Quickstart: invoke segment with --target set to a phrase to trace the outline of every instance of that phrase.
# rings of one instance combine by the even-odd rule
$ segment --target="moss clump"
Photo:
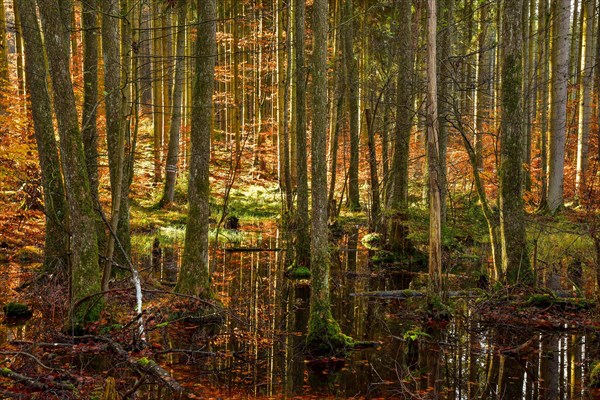
[[[33,315],[32,311],[27,305],[15,302],[11,302],[6,304],[3,308],[6,319],[22,319],[29,318]]]
[[[589,381],[589,386],[595,388],[600,388],[600,361],[595,361],[592,365],[590,370]]]
[[[528,305],[536,307],[543,308],[547,307],[555,303],[557,299],[554,295],[548,294],[532,294],[527,301]]]
[[[43,260],[43,251],[37,247],[31,246],[22,246],[15,254],[13,258],[21,262],[39,262]]]
[[[342,333],[339,325],[336,320],[332,317],[330,312],[328,312],[328,318],[322,318],[316,317],[310,319],[308,334],[306,340],[306,346],[308,354],[315,357],[320,357],[344,354],[355,346],[355,341],[350,337]]]
[[[146,368],[151,367],[156,364],[155,363],[154,361],[147,358],[147,357],[143,357],[139,359],[138,358],[137,362],[140,366]]]
[[[378,233],[369,233],[362,238],[361,242],[367,249],[372,250],[381,250],[382,248],[382,235]]]
[[[394,263],[396,259],[393,253],[389,251],[383,250],[379,250],[372,256],[371,260],[373,264],[378,265],[385,264],[389,264]]]
[[[310,271],[307,267],[303,266],[299,266],[295,263],[286,269],[286,276],[291,279],[301,280],[302,279],[310,279],[311,275]]]

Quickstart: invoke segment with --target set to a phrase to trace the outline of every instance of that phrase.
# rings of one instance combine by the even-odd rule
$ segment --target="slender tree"
[[[354,32],[353,25],[354,21],[353,14],[352,0],[344,0],[343,6],[345,19],[343,33],[343,54],[344,58],[346,79],[345,86],[347,91],[350,134],[350,161],[348,175],[348,195],[349,205],[351,210],[360,210],[360,203],[358,173],[359,167],[359,116],[360,112],[359,105],[359,84],[358,63],[354,54]]]
[[[171,116],[168,150],[166,161],[165,183],[163,196],[160,202],[161,207],[173,202],[174,198],[176,180],[178,168],[180,134],[182,115],[182,106],[184,73],[185,60],[184,56],[185,46],[185,32],[187,9],[185,0],[178,0],[176,52],[175,69],[175,77],[172,90],[172,96],[173,110]]]
[[[214,74],[216,58],[216,5],[215,0],[198,0],[198,13],[195,76],[193,95],[191,126],[191,148],[190,171],[188,194],[189,208],[183,260],[177,284],[174,290],[179,293],[204,296],[210,296],[210,278],[208,256],[209,252],[208,223],[210,213],[209,204],[210,187],[209,182],[210,141],[213,126],[212,114],[213,106],[212,100],[214,84]]]
[[[296,88],[294,100],[294,110],[296,134],[297,193],[296,260],[298,266],[307,266],[310,261],[310,246],[308,200],[307,142],[306,103],[306,91],[307,86],[305,62],[305,0],[294,0],[295,34],[295,62]]]
[[[567,110],[569,71],[569,30],[568,26],[570,15],[571,0],[552,0],[552,14],[551,73],[551,108],[549,146],[547,202],[546,207],[549,212],[554,213],[563,205],[564,163],[567,122]]]
[[[439,135],[437,79],[437,63],[436,52],[437,40],[436,36],[437,30],[437,13],[436,0],[428,0],[427,5],[427,152],[429,192],[429,265],[430,289],[435,293],[439,293],[441,289],[442,268],[441,253],[441,182],[439,142]]]
[[[524,209],[524,204],[522,196],[523,125],[522,102],[522,49],[521,22],[522,0],[505,0],[503,4],[503,16],[501,30],[502,57],[500,66],[502,79],[501,88],[501,119],[500,132],[501,148],[499,177],[500,185],[500,216],[501,238],[503,272],[508,283],[531,283],[532,275],[528,256],[525,232]]]
[[[590,130],[592,109],[592,100],[593,66],[594,59],[593,50],[593,43],[594,37],[593,33],[595,9],[595,1],[591,0],[582,0],[583,23],[582,28],[583,39],[581,44],[582,48],[581,67],[582,78],[579,90],[580,94],[579,99],[579,117],[577,151],[576,178],[576,196],[580,199],[584,196],[586,188],[586,171],[588,164],[589,134]]]

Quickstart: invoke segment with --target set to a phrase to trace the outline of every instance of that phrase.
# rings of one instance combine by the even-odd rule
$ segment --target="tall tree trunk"
[[[7,30],[6,19],[6,13],[4,3],[3,1],[0,5],[0,88],[5,88],[8,84],[8,46],[6,34]]]
[[[552,213],[556,212],[563,204],[564,165],[567,119],[568,80],[569,76],[569,38],[568,27],[571,0],[552,0],[552,47],[551,64],[552,71],[551,84],[552,88],[551,95],[551,111],[548,166],[548,178],[547,209]]]
[[[189,207],[183,262],[177,284],[174,291],[178,293],[205,296],[210,296],[210,277],[208,256],[209,252],[208,222],[210,213],[209,204],[210,187],[209,180],[210,142],[213,125],[212,114],[213,106],[212,102],[216,56],[216,5],[215,0],[198,0],[198,20],[195,74],[193,93],[191,137],[192,142],[188,193]]]
[[[30,97],[35,136],[40,164],[44,199],[44,210],[46,218],[44,253],[44,267],[52,273],[61,270],[66,273],[68,265],[68,246],[69,240],[67,228],[67,205],[61,172],[57,144],[55,140],[52,116],[52,108],[46,80],[47,69],[44,57],[42,38],[36,14],[35,3],[27,0],[17,0],[23,23],[28,28],[23,30],[24,46],[26,58],[25,65],[26,81]]]
[[[540,111],[540,161],[541,165],[540,182],[540,208],[546,207],[547,200],[548,142],[548,113],[547,108],[549,92],[549,39],[550,31],[549,27],[548,0],[541,0],[539,8],[539,13],[540,17],[538,31],[538,36],[540,42],[538,52],[538,62],[540,66],[538,79],[539,79],[538,87],[540,91],[539,95],[541,104]]]
[[[396,118],[393,139],[393,154],[390,174],[391,176],[389,202],[388,206],[393,212],[390,227],[390,246],[393,252],[406,252],[411,249],[407,239],[408,231],[406,224],[408,209],[408,170],[409,146],[413,116],[413,74],[412,29],[411,24],[412,20],[411,1],[399,1],[398,6],[398,29],[397,36],[399,45],[398,50],[398,69],[402,72],[398,74],[396,92]]]
[[[104,62],[104,81],[106,120],[106,132],[111,190],[111,218],[110,223],[112,232],[117,232],[122,200],[124,170],[125,162],[125,139],[123,129],[124,122],[122,113],[123,101],[121,94],[121,64],[119,26],[119,21],[117,17],[120,13],[119,0],[102,0],[102,47]],[[110,235],[108,239],[105,257],[105,263],[103,271],[102,287],[103,291],[109,290],[109,284],[115,247],[115,235]]]
[[[297,222],[296,233],[296,260],[298,266],[309,266],[310,257],[309,217],[308,210],[308,188],[307,165],[307,136],[306,132],[307,128],[306,117],[306,83],[307,85],[305,62],[305,0],[294,0],[295,34],[295,61],[296,89],[294,109],[296,136],[296,151],[297,177],[298,181],[297,190],[297,214],[296,218]]]
[[[315,0],[313,4],[313,55],[312,80],[313,84],[312,99],[312,134],[311,147],[312,161],[311,165],[312,175],[311,185],[312,191],[311,271],[311,284],[310,311],[307,340],[308,351],[317,355],[328,354],[335,354],[348,344],[346,335],[341,334],[339,325],[334,319],[331,312],[329,280],[329,272],[330,262],[327,219],[327,170],[326,153],[327,131],[327,112],[323,112],[327,107],[327,60],[328,0]]]
[[[376,153],[374,117],[371,113],[371,109],[365,109],[366,122],[367,126],[368,141],[369,163],[371,183],[371,196],[372,200],[370,216],[370,227],[373,232],[379,232],[381,224],[381,210],[379,188],[379,181],[377,167],[377,162]]]
[[[16,0],[13,0],[14,21],[15,27],[15,47],[17,56],[16,58],[17,80],[18,92],[20,96],[26,96],[25,87],[25,80],[23,64],[23,48],[22,27],[20,13]]]
[[[161,63],[163,51],[161,38],[162,32],[162,28],[160,15],[160,0],[150,0],[152,4],[152,69],[152,88],[153,128],[154,176],[154,182],[159,183],[161,180],[162,170],[161,166],[163,139],[163,127],[164,111],[163,106],[162,63]]]
[[[97,115],[98,99],[98,37],[97,14],[97,4],[85,0],[82,4],[83,59],[83,68],[84,94],[82,116],[82,134],[86,159],[86,165],[94,209],[101,210],[99,195],[98,152]],[[98,211],[96,217],[97,232],[100,252],[104,250],[105,244],[105,225]]]
[[[580,87],[578,139],[577,146],[576,183],[575,187],[577,199],[582,199],[585,197],[586,185],[586,171],[588,164],[589,135],[591,122],[592,103],[593,65],[594,58],[593,51],[593,41],[594,37],[593,33],[595,9],[595,1],[591,0],[582,0],[583,24],[581,28],[583,32],[581,67],[582,78]]]
[[[163,196],[160,202],[161,207],[173,202],[178,168],[180,133],[182,115],[181,111],[184,77],[184,70],[185,60],[184,56],[185,46],[185,31],[187,8],[185,0],[178,0],[176,52],[175,69],[175,78],[172,90],[172,98],[173,106],[171,118],[168,149],[165,174],[166,178]]]
[[[70,258],[71,271],[70,294],[71,305],[93,293],[100,291],[100,272],[98,260],[98,247],[94,213],[89,183],[87,175],[83,142],[79,126],[75,97],[69,71],[69,33],[64,27],[68,25],[61,17],[58,0],[38,0],[45,40],[46,50],[54,94],[61,94],[54,97],[54,108],[59,132],[62,166],[65,179],[65,190],[68,194],[69,214],[69,230],[71,235]],[[72,320],[76,322],[97,319],[103,303],[93,301],[89,306],[82,304],[78,310],[72,310]]]
[[[429,180],[429,268],[430,288],[433,293],[439,293],[442,287],[441,280],[442,276],[441,243],[441,203],[440,182],[441,178],[439,154],[439,134],[437,79],[437,59],[436,54],[437,40],[436,36],[437,28],[436,0],[428,0],[427,7],[427,156]]]
[[[524,220],[524,207],[522,195],[523,118],[522,111],[522,49],[521,22],[522,0],[505,0],[503,4],[503,17],[501,31],[501,44],[503,48],[501,62],[501,119],[500,134],[501,148],[499,176],[500,192],[500,217],[501,237],[503,272],[508,283],[518,283],[527,284],[532,283],[533,279],[528,256]]]
[[[450,111],[450,104],[452,96],[452,74],[451,55],[453,33],[454,0],[443,0],[438,3],[439,16],[438,21],[439,30],[440,34],[438,38],[439,48],[439,89],[438,93],[439,121],[439,138],[440,186],[441,220],[443,224],[446,219],[447,175],[447,154],[448,132],[448,118]],[[469,69],[470,80],[473,80],[474,68]],[[472,100],[468,103],[473,104]]]
[[[360,210],[360,203],[358,173],[359,167],[359,132],[360,128],[359,123],[359,82],[357,61],[354,55],[353,44],[354,40],[353,25],[354,21],[353,14],[352,0],[344,0],[344,27],[343,50],[346,78],[345,86],[347,91],[348,101],[348,109],[350,133],[350,155],[348,192],[349,206],[352,211]]]

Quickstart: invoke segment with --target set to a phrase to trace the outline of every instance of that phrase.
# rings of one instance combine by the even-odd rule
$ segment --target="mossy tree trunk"
[[[70,258],[71,272],[70,299],[72,304],[85,297],[100,290],[100,275],[97,236],[95,225],[95,218],[86,167],[82,136],[80,131],[74,93],[69,70],[69,33],[65,28],[70,15],[61,15],[60,2],[56,0],[38,0],[45,40],[46,51],[54,94],[54,108],[59,132],[62,167],[65,181],[65,190],[68,194],[69,214],[69,230],[71,235]],[[72,316],[73,322],[96,319],[102,305],[99,301],[91,309],[84,304]]]
[[[398,65],[399,71],[397,80],[396,99],[396,117],[394,134],[392,139],[393,145],[393,152],[390,175],[390,191],[388,207],[393,213],[390,226],[390,246],[393,252],[405,253],[413,250],[407,238],[408,232],[406,224],[408,209],[408,170],[409,146],[413,117],[413,63],[412,40],[412,1],[399,1],[398,6],[398,30],[397,34],[398,46]]]
[[[307,350],[314,355],[334,354],[345,348],[348,344],[348,338],[341,333],[339,325],[333,318],[330,305],[329,272],[330,261],[327,220],[327,171],[326,152],[327,130],[327,113],[322,111],[327,109],[327,56],[328,4],[327,0],[315,0],[313,4],[313,13],[312,18],[313,28],[312,81],[313,85],[312,96],[312,137],[311,144],[312,166],[311,171],[312,209],[311,258],[311,291],[309,325],[307,339]]]
[[[501,32],[502,57],[500,66],[502,75],[501,94],[501,116],[500,133],[501,149],[499,176],[500,191],[499,195],[502,260],[503,271],[507,283],[512,284],[518,283],[529,284],[533,282],[533,275],[531,270],[527,248],[524,218],[524,204],[522,196],[522,172],[523,153],[522,149],[524,142],[522,103],[522,69],[521,22],[522,0],[505,0],[503,8],[503,16]]]
[[[40,164],[44,199],[44,209],[46,217],[44,267],[53,272],[60,269],[66,272],[67,268],[68,255],[67,205],[61,172],[57,144],[55,138],[52,117],[52,106],[46,81],[47,69],[44,57],[41,33],[36,14],[35,3],[23,0],[16,0],[21,12],[22,22],[28,29],[23,30],[25,54],[25,69],[27,89],[30,94],[31,108],[33,119],[35,136]]]
[[[305,0],[294,0],[295,36],[295,60],[296,88],[294,100],[294,111],[296,134],[297,207],[296,222],[296,262],[298,267],[309,266],[310,256],[309,219],[308,208],[308,182],[307,149],[306,96],[307,85],[305,61]]]
[[[183,93],[184,74],[185,60],[184,56],[185,46],[185,32],[187,8],[185,0],[178,0],[176,52],[175,69],[175,76],[172,91],[172,97],[173,109],[171,117],[168,148],[166,162],[165,183],[163,195],[160,203],[163,207],[168,204],[173,202],[178,168],[180,133],[182,114],[181,110]]]
[[[183,261],[175,292],[206,297],[210,296],[210,278],[208,256],[209,252],[208,223],[210,211],[209,206],[210,185],[209,181],[210,141],[213,125],[212,112],[213,106],[212,99],[213,93],[216,56],[216,7],[215,0],[198,0],[198,35],[196,51],[195,78],[194,82],[191,127],[191,149],[190,172],[188,192],[189,208]]]

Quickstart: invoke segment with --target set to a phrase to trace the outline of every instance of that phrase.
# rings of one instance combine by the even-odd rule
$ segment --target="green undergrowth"
[[[590,369],[589,382],[589,386],[595,388],[600,388],[600,361],[595,361],[592,365]]]
[[[291,279],[298,280],[306,279],[310,279],[311,275],[310,269],[305,266],[297,266],[295,262],[293,264],[286,269],[286,276]]]
[[[29,318],[33,315],[33,311],[26,305],[21,303],[15,302],[10,302],[6,304],[3,307],[5,318],[10,319],[24,319]]]

